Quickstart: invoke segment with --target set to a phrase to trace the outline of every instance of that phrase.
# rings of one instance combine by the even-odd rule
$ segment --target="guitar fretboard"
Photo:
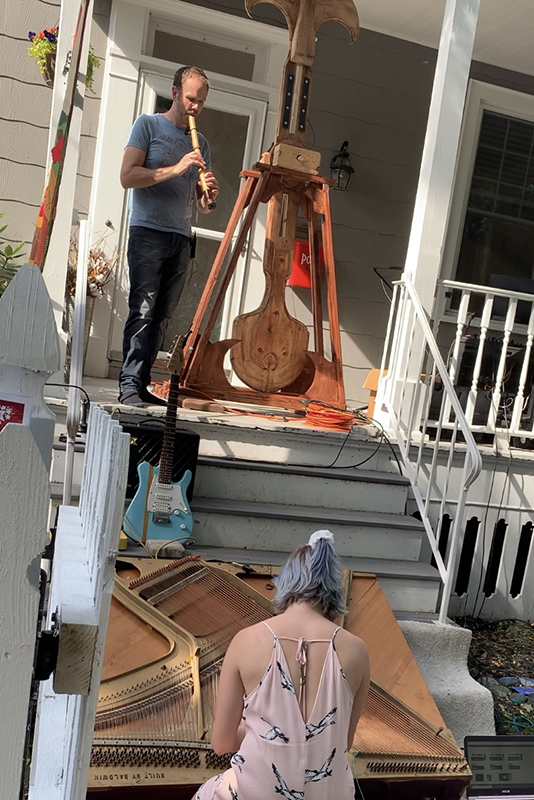
[[[165,484],[170,484],[172,480],[177,413],[179,390],[179,380],[178,375],[172,374],[170,380],[169,396],[167,402],[167,412],[165,422],[161,455],[159,469],[158,482]]]

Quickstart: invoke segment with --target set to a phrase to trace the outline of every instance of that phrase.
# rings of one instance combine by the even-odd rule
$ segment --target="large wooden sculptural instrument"
[[[275,145],[268,156],[252,170],[241,173],[245,180],[235,206],[192,325],[181,383],[183,391],[198,389],[213,396],[290,407],[300,407],[299,398],[316,399],[345,406],[330,212],[328,192],[331,181],[318,177],[320,155],[306,149],[306,131],[311,82],[311,68],[315,53],[315,37],[318,27],[327,20],[337,20],[347,28],[353,41],[358,31],[358,16],[352,0],[246,0],[245,5],[249,14],[258,2],[272,2],[283,12],[289,28],[290,50],[283,70]],[[239,316],[233,321],[232,339],[214,344],[208,341],[260,201],[268,203],[263,264],[265,287],[263,298],[257,309]],[[308,221],[313,327],[313,350],[309,348],[309,329],[288,312],[285,297],[286,285],[291,269],[299,208]],[[319,267],[318,262],[321,217],[332,360],[325,358]],[[229,386],[221,362],[229,349],[233,371],[248,388]],[[244,211],[244,217],[230,254],[232,239]]]
[[[296,381],[306,365],[309,333],[307,327],[290,314],[285,303],[285,287],[290,274],[297,223],[297,214],[302,195],[301,187],[275,193],[269,201],[263,266],[265,277],[265,292],[261,305],[254,311],[239,317],[234,321],[233,337],[241,341],[231,349],[231,361],[236,374],[248,385],[260,391],[278,391]],[[291,47],[284,69],[277,127],[276,142],[305,148],[308,104],[311,86],[311,65],[314,59],[316,29],[327,19],[337,19],[347,25],[353,39],[358,31],[358,22],[353,3],[348,1],[309,3],[297,0],[269,0],[283,12],[288,25]],[[265,0],[246,0],[248,14],[256,4]],[[293,95],[298,100],[297,113],[290,114]]]

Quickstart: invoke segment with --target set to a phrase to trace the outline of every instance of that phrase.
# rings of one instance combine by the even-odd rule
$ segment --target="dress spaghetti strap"
[[[273,636],[274,638],[278,638],[268,623],[264,620],[262,620],[262,622],[269,630]]]
[[[278,636],[272,629],[268,622],[264,620],[260,621],[267,627],[275,639],[287,641],[292,641],[298,644],[302,642],[311,643],[324,643],[331,642],[334,646],[334,641],[337,634],[340,629],[340,626],[337,626],[333,633],[331,637],[327,639],[307,639],[304,637],[295,638],[291,637]]]

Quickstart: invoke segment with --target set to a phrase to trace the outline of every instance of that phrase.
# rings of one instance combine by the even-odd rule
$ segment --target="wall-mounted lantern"
[[[344,141],[338,153],[333,156],[330,162],[330,168],[331,178],[338,183],[334,188],[345,191],[347,190],[354,170],[351,164],[349,154],[347,149],[348,145],[348,141]]]

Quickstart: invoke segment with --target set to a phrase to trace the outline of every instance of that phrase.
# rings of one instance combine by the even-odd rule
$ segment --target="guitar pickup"
[[[166,525],[170,525],[171,521],[168,514],[158,513],[154,513],[152,519],[155,524]]]
[[[159,503],[155,502],[152,506],[151,510],[155,513],[171,514],[172,509],[169,503]]]

